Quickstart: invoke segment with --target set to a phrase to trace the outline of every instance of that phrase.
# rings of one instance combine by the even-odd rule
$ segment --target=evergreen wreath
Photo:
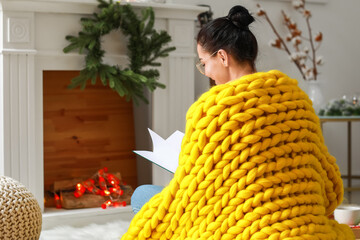
[[[66,39],[71,43],[62,50],[66,53],[78,49],[79,54],[86,52],[85,62],[86,62],[85,68],[81,70],[79,76],[72,79],[69,88],[74,88],[79,86],[84,89],[89,79],[94,85],[99,77],[104,86],[108,85],[112,89],[116,91],[121,97],[126,97],[126,101],[133,100],[137,103],[139,98],[148,104],[148,101],[144,95],[144,88],[154,91],[157,87],[164,88],[166,86],[157,81],[160,73],[157,69],[149,67],[159,67],[161,64],[155,60],[161,57],[167,57],[169,52],[175,50],[175,47],[164,47],[164,45],[170,42],[171,38],[166,31],[162,31],[158,32],[153,29],[154,23],[154,13],[151,7],[142,9],[140,19],[133,10],[131,5],[122,5],[118,2],[99,0],[98,6],[99,12],[93,14],[92,18],[81,18],[82,29],[77,36],[66,36]],[[113,66],[103,63],[103,59],[105,52],[101,47],[101,37],[120,27],[123,34],[128,37],[127,49],[128,47],[129,66],[123,70],[118,66]],[[144,71],[144,66],[149,68]]]

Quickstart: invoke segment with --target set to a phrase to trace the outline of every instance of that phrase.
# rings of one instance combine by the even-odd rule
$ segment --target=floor
[[[127,230],[134,215],[130,205],[125,207],[111,208],[104,209],[100,208],[88,208],[71,210],[51,208],[46,208],[43,214],[42,233],[41,231],[40,240],[118,240]]]
[[[59,226],[63,226],[68,225],[74,227],[83,227],[88,225],[92,223],[97,224],[103,224],[111,222],[115,220],[121,220],[126,222],[130,222],[134,215],[130,205],[125,207],[111,208],[103,209],[99,207],[97,208],[93,208],[75,209],[71,210],[51,208],[46,208],[43,214],[42,230],[48,230]]]
[[[40,236],[40,240],[118,240],[127,230],[130,224],[130,221],[126,221],[118,220],[116,215],[111,222],[101,224],[97,224],[93,223],[83,227],[77,227],[65,225],[42,231]]]

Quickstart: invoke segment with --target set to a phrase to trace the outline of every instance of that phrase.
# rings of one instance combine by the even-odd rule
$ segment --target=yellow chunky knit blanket
[[[324,142],[318,118],[315,114],[308,97],[297,85],[297,81],[276,70],[251,74],[226,84],[215,86],[199,98],[190,108],[187,114],[187,123],[179,160],[179,166],[168,186],[160,193],[154,196],[134,217],[127,232],[121,239],[221,239],[225,240],[242,239],[324,239],[343,240],[355,239],[350,227],[338,223],[327,218],[341,202],[343,197],[343,186],[339,170],[334,157],[329,154]]]

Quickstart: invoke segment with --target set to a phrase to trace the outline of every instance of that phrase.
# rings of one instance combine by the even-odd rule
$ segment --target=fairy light
[[[81,197],[85,192],[86,190],[84,186],[82,185],[84,184],[78,183],[76,185],[76,189],[74,193],[74,196],[77,198]]]
[[[107,185],[105,180],[104,177],[100,176],[99,175],[98,180],[99,184],[101,189],[103,190],[107,189]]]
[[[104,195],[106,196],[110,196],[111,192],[108,190],[104,190]]]
[[[74,196],[78,198],[84,195],[86,192],[110,198],[101,204],[101,208],[105,209],[110,206],[117,207],[126,206],[126,201],[120,201],[120,197],[122,196],[124,192],[121,188],[120,184],[120,179],[113,174],[108,173],[108,168],[104,167],[104,168],[98,170],[94,176],[80,183],[77,183],[75,187]],[[58,195],[55,195],[55,202],[58,197],[58,201],[60,202]],[[126,185],[123,182],[122,185]]]
[[[54,193],[54,197],[56,208],[58,209],[62,208],[60,198],[58,194],[56,193]]]

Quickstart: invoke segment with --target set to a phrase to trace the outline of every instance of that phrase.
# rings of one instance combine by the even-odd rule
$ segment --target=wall
[[[320,3],[308,1],[307,8],[311,10],[313,15],[311,19],[314,34],[319,31],[323,32],[324,38],[322,45],[317,53],[323,57],[325,64],[319,68],[321,73],[319,77],[324,97],[326,102],[334,98],[339,98],[345,94],[351,95],[356,92],[360,92],[360,82],[356,71],[358,63],[358,57],[360,54],[360,47],[357,46],[360,35],[358,8],[360,10],[360,1],[356,0],[345,0],[341,1],[329,0],[325,0]],[[305,84],[301,79],[301,75],[295,67],[295,65],[289,62],[287,55],[283,52],[273,48],[268,45],[269,41],[274,37],[273,33],[265,20],[256,16],[256,21],[251,27],[251,29],[257,37],[259,42],[259,55],[257,65],[258,71],[266,71],[272,69],[279,69],[291,76],[298,79],[301,87],[305,88]],[[281,17],[280,10],[283,9],[288,13],[293,16],[297,15],[292,8],[289,1],[263,0],[238,1],[232,0],[220,1],[216,0],[167,0],[171,2],[196,5],[199,4],[206,4],[210,5],[215,17],[225,16],[231,7],[238,4],[245,6],[253,13],[257,12],[256,4],[260,3],[270,16],[276,26],[281,27]],[[325,140],[329,149],[330,153],[336,157],[342,173],[346,173],[347,169],[346,163],[347,155],[347,148],[346,123],[327,123],[324,127],[324,132]],[[359,162],[360,149],[356,147],[360,141],[360,123],[353,123],[353,149],[352,153],[353,161],[353,171],[360,175],[360,160]],[[195,79],[196,85],[196,95],[198,96],[208,88],[208,83],[207,78],[197,74]],[[302,19],[300,18],[298,22],[300,24]]]

